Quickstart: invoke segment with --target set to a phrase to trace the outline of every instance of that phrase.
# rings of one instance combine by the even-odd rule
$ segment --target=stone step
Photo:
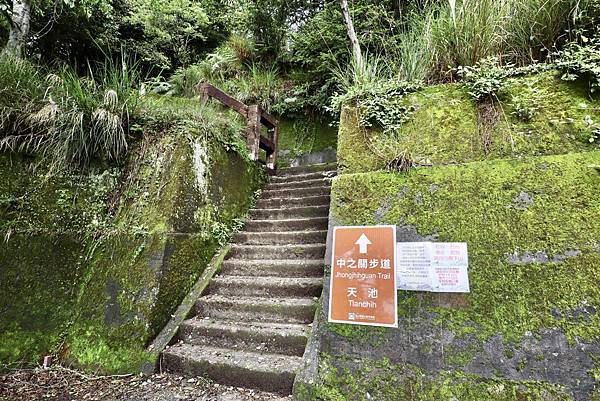
[[[277,173],[276,177],[282,177],[293,176],[312,173],[321,172],[329,172],[327,171],[336,172],[338,167],[334,164],[317,164],[319,165],[314,165],[294,167],[280,168]]]
[[[303,173],[294,175],[274,176],[270,178],[270,183],[274,184],[286,182],[293,182],[310,180],[317,179],[330,178],[335,177],[337,171],[321,171],[309,173]]]
[[[319,178],[317,179],[306,180],[296,181],[288,181],[273,183],[269,184],[266,189],[269,190],[296,189],[294,188],[307,188],[323,186],[330,186],[330,180],[323,178]]]
[[[234,321],[247,321],[303,324],[312,322],[316,305],[316,298],[289,298],[271,297],[267,298],[253,297],[237,297],[233,298],[228,296],[214,295],[209,295],[201,298],[195,303],[196,310],[199,316],[204,317],[209,317]]]
[[[270,232],[293,231],[318,230],[326,230],[328,227],[328,217],[321,217],[319,218],[291,219],[273,220],[250,220],[245,223],[244,228],[244,232]]]
[[[210,293],[225,296],[239,296],[248,297],[252,296],[267,297],[271,296],[294,297],[319,297],[322,291],[323,281],[321,278],[311,277],[292,277],[244,276],[228,275],[213,278],[210,283]]]
[[[277,353],[287,355],[303,356],[310,328],[304,325],[290,324],[247,322],[234,322],[207,318],[203,319],[195,318],[186,321],[180,326],[177,339],[187,344],[215,346],[242,351]]]
[[[297,277],[317,277],[322,278],[324,273],[324,263],[323,259],[318,259],[314,260],[225,260],[222,265],[221,272],[225,275],[258,276]]]
[[[313,231],[300,231],[278,232],[240,232],[236,233],[233,239],[235,243],[250,245],[275,245],[298,244],[321,243],[326,241],[327,234],[327,230],[317,230]]]
[[[185,344],[180,344],[167,349],[162,355],[162,365],[167,371],[177,373],[189,377],[202,376],[207,377],[219,383],[230,386],[255,388],[285,395],[290,395],[295,375],[302,363],[302,358],[295,356],[239,351],[223,348]]]
[[[261,194],[261,199],[284,198],[304,198],[302,197],[329,195],[330,191],[330,186],[317,186],[315,187],[298,188],[288,189],[264,190]]]
[[[250,218],[263,220],[266,219],[289,219],[298,218],[321,217],[328,217],[329,205],[323,206],[307,206],[299,207],[277,208],[270,208],[252,209],[249,214]]]
[[[322,243],[316,244],[303,244],[281,245],[247,245],[233,244],[228,254],[226,259],[316,259],[324,257],[326,245]]]
[[[329,205],[330,201],[329,193],[325,195],[307,196],[308,197],[289,198],[291,197],[280,198],[275,198],[259,199],[256,204],[256,208],[282,208],[286,207],[309,206],[324,206]]]

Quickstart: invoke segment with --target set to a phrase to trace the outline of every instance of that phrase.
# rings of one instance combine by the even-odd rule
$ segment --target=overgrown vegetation
[[[600,86],[600,31],[590,38],[582,34],[580,35],[579,40],[570,42],[565,47],[561,52],[557,53],[558,59],[556,63],[557,67],[563,71],[562,79],[569,81],[574,81],[578,79],[583,79],[588,82],[589,88],[591,93],[595,93]]]
[[[51,171],[64,170],[72,166],[87,166],[93,159],[117,161],[127,150],[130,120],[137,115],[140,95],[134,88],[139,86],[141,79],[137,65],[125,59],[115,63],[109,62],[97,68],[84,77],[80,77],[72,70],[64,68],[56,73],[49,73],[45,76],[30,63],[4,55],[0,61],[0,68],[3,72],[14,73],[26,86],[26,91],[21,93],[16,104],[12,103],[12,98],[9,93],[0,111],[1,130],[7,134],[0,141],[0,149],[38,154],[49,162]],[[13,80],[10,75],[1,75]]]
[[[351,102],[361,105],[361,124],[393,132],[410,119],[412,108],[405,95],[431,83],[465,81],[475,99],[480,101],[494,95],[513,74],[513,68],[549,63],[565,71],[564,78],[588,77],[594,90],[597,44],[595,29],[599,20],[600,8],[597,0],[443,0],[426,0],[382,3],[374,0],[359,0],[352,3],[351,12],[367,61],[366,68],[356,68],[351,59],[345,28],[337,1],[301,2],[237,0],[233,2],[205,0],[189,5],[178,0],[170,0],[160,4],[142,0],[104,0],[96,3],[84,2],[50,11],[45,5],[38,5],[32,21],[32,32],[44,32],[39,37],[32,34],[25,51],[44,60],[48,57],[74,65],[73,74],[99,77],[94,67],[105,62],[103,52],[119,56],[125,47],[146,79],[145,90],[173,96],[195,97],[202,82],[210,82],[244,102],[260,104],[264,109],[288,118],[320,119],[322,114],[331,113],[337,119],[341,104]],[[113,124],[120,118],[124,132],[113,129],[113,139],[129,135],[127,119],[135,114],[135,100],[118,96],[119,111],[126,103],[130,113],[117,113],[113,106],[103,105],[113,115],[103,114],[104,122],[91,124],[107,130],[109,117]],[[521,101],[519,118],[532,119],[532,108]],[[100,88],[96,92],[95,108],[86,109],[90,117],[102,105]],[[39,73],[40,77],[56,73],[56,68]],[[49,86],[37,81],[38,91]],[[44,18],[51,20],[51,27],[45,27]],[[72,36],[82,43],[75,47]]]

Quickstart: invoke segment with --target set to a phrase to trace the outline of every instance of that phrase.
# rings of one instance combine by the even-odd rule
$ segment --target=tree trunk
[[[342,13],[347,30],[348,35],[352,46],[352,50],[355,62],[358,69],[363,70],[363,61],[362,54],[360,46],[349,11],[348,3],[347,0],[340,0]]]
[[[11,21],[11,25],[8,42],[3,52],[11,54],[20,57],[22,54],[22,49],[29,33],[30,24],[31,0],[13,0]]]

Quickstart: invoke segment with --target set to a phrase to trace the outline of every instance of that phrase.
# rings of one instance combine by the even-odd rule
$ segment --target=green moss
[[[589,143],[590,131],[585,122],[588,115],[595,121],[600,120],[600,102],[589,98],[584,90],[574,84],[561,81],[552,72],[512,79],[504,92],[500,94],[500,101],[493,109],[482,110],[471,98],[463,87],[457,84],[448,84],[430,87],[410,96],[410,102],[417,108],[412,119],[397,132],[387,134],[374,130],[364,130],[359,125],[355,109],[345,107],[341,116],[338,147],[338,156],[342,170],[348,173],[366,172],[385,168],[387,163],[406,150],[414,162],[424,164],[449,164],[483,160],[492,158],[537,155],[549,155],[590,150],[598,147]],[[514,113],[517,96],[535,98],[537,110],[531,121],[523,122]],[[492,114],[482,118],[481,113]]]
[[[108,372],[133,372],[152,359],[143,349],[164,325],[207,265],[221,241],[245,214],[265,177],[262,167],[218,142],[211,142],[201,132],[191,129],[139,142],[132,147],[128,162],[119,181],[114,170],[92,172],[77,176],[54,177],[48,182],[39,174],[29,174],[30,161],[11,155],[0,155],[0,189],[4,191],[0,201],[0,218],[0,234],[11,239],[0,244],[0,362],[23,360],[37,362],[42,355],[54,353],[86,368]],[[20,233],[37,233],[32,238]],[[220,228],[218,235],[214,232],[215,225]]]
[[[470,163],[466,165],[414,170],[407,174],[379,173],[341,175],[333,183],[333,213],[340,224],[355,225],[383,223],[414,226],[420,235],[437,235],[440,241],[467,242],[469,247],[471,292],[467,297],[468,307],[462,310],[430,307],[439,314],[439,321],[460,333],[471,333],[476,326],[480,337],[486,338],[499,333],[507,340],[518,340],[527,331],[536,331],[542,327],[561,327],[572,341],[576,336],[586,340],[600,339],[600,316],[577,317],[576,309],[586,305],[600,308],[600,288],[596,285],[600,280],[600,254],[597,249],[600,236],[600,203],[597,196],[600,174],[588,165],[600,164],[600,151],[558,156]],[[535,263],[512,264],[508,263],[508,255],[543,252],[551,259],[570,250],[580,252],[559,262],[543,264]],[[400,315],[411,314],[415,304],[428,299],[415,293],[399,291]],[[533,204],[522,205],[518,199],[522,191],[532,198]]]
[[[463,350],[459,350],[451,345],[444,348],[444,361],[451,365],[458,367],[464,367],[468,364],[474,359],[476,355],[481,349],[477,347],[472,347],[475,349]]]
[[[292,120],[280,118],[280,134],[278,144],[280,150],[290,152],[280,158],[279,162],[282,166],[286,166],[293,157],[302,154],[322,151],[329,148],[335,149],[337,145],[337,129],[331,126],[330,121],[325,119],[321,120],[318,119]]]
[[[392,365],[387,360],[377,361],[366,359],[347,361],[321,353],[319,371],[320,384],[311,390],[313,395],[311,399],[326,401],[365,400],[431,401],[444,400],[479,401],[484,400],[495,401],[538,401],[545,400],[566,401],[571,399],[560,386],[537,382],[500,380],[485,378],[460,372],[441,372],[430,376],[416,367],[408,364]]]
[[[594,368],[590,373],[596,382],[596,384],[593,391],[592,392],[591,397],[591,401],[600,401],[600,357],[598,356],[593,356],[594,362]]]
[[[74,173],[66,173],[48,178],[44,176],[44,165],[37,165],[38,171],[34,170],[34,161],[20,155],[0,153],[0,174],[2,178],[0,186],[0,233],[4,234],[18,232],[30,234],[35,233],[48,233],[52,235],[67,235],[81,239],[88,235],[108,220],[106,198],[113,189],[118,172],[116,169],[103,170],[93,169],[84,177]]]
[[[265,171],[254,162],[226,151],[219,147],[212,147],[211,152],[211,168],[208,186],[208,196],[217,213],[216,217],[220,222],[231,223],[245,214],[254,201],[255,191],[261,187],[267,178]]]
[[[369,345],[377,347],[381,345],[383,341],[386,329],[384,328],[370,327],[355,325],[332,323],[327,322],[326,325],[328,330],[339,335],[355,341],[364,345]]]
[[[152,336],[156,335],[168,321],[171,315],[175,310],[196,281],[204,271],[218,247],[216,240],[212,239],[207,240],[200,236],[190,236],[180,237],[176,236],[167,238],[165,249],[169,254],[168,263],[163,266],[156,303],[154,307],[150,318],[151,324],[149,330]]]
[[[140,346],[139,340],[134,337],[126,338],[116,336],[103,324],[89,324],[87,325],[76,325],[72,327],[71,335],[65,357],[80,367],[87,370],[112,374],[120,374],[137,372],[144,363],[154,363],[154,357],[144,351],[144,348]]]
[[[363,172],[375,170],[382,168],[385,164],[377,157],[375,157],[369,146],[371,139],[372,131],[368,131],[360,127],[358,113],[355,108],[343,107],[341,111],[340,123],[338,137],[337,156],[338,166],[339,170],[345,173],[354,172]]]
[[[61,336],[65,325],[71,318],[75,300],[75,290],[80,277],[82,268],[80,254],[83,249],[80,243],[72,238],[64,236],[33,235],[29,236],[14,234],[8,242],[0,242],[0,361],[8,363],[24,360],[38,361],[51,351]]]

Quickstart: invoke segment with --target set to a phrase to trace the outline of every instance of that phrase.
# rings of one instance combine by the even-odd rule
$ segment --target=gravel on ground
[[[30,369],[6,369],[0,376],[0,401],[287,401],[293,398],[256,390],[226,386],[201,377],[189,378],[165,373],[149,375],[131,375],[109,376],[92,375],[60,366],[55,366],[48,368],[37,367]]]

